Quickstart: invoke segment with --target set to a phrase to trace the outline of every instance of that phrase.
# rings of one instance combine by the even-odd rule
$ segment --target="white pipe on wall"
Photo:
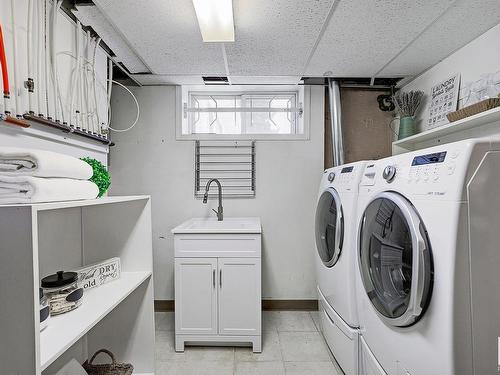
[[[27,79],[28,87],[28,110],[30,114],[34,114],[33,107],[33,85],[34,81],[33,76],[33,67],[32,44],[32,37],[33,15],[33,9],[34,7],[33,0],[28,0],[28,7],[27,30],[27,44],[26,42],[27,50],[27,59],[28,75]]]
[[[101,41],[101,37],[97,38],[95,43],[92,63],[93,93],[95,109],[96,114],[95,112],[96,123],[95,130],[97,134],[100,134],[100,125],[101,127],[99,112],[98,107],[96,77],[96,60],[97,50]]]
[[[15,111],[16,117],[20,118],[22,117],[19,99],[18,86],[18,76],[19,78],[17,55],[17,46],[16,27],[15,22],[16,18],[15,13],[15,0],[11,0],[11,18],[12,36],[13,52],[13,56],[12,63],[14,72],[13,83],[14,90],[12,92],[14,96],[15,100]]]
[[[82,61],[83,51],[82,52],[83,40],[83,31],[80,23],[77,31],[78,35],[77,36],[80,40],[80,53],[79,60],[80,60],[78,68],[79,82],[79,95],[80,119],[81,129],[84,130],[86,129],[86,125],[84,113],[83,98],[84,100],[83,84],[84,80],[83,79],[83,67],[84,65]]]
[[[44,54],[45,76],[45,93],[46,111],[46,115],[47,119],[51,120],[52,118],[51,116],[50,93],[49,89],[50,81],[49,82],[50,77],[49,73],[50,67],[50,62],[48,49],[49,45],[49,13],[48,4],[49,0],[44,0],[44,45],[43,50]]]
[[[77,92],[76,87],[78,83],[78,74],[79,70],[78,70],[80,62],[80,39],[78,35],[79,30],[80,26],[80,21],[77,20],[77,24],[75,36],[76,36],[76,59],[75,66],[72,72],[72,75],[70,91],[70,114],[69,121],[70,125],[75,124],[78,129],[79,127],[79,121],[78,117],[79,111],[77,109],[75,114],[74,113],[75,96]],[[76,115],[73,123],[73,115]]]
[[[44,33],[43,28],[43,18],[44,20],[43,11],[43,6],[41,2],[43,0],[36,0],[38,9],[37,18],[38,29],[37,34],[37,79],[37,87],[38,111],[38,115],[43,117],[43,90],[42,81],[43,71],[42,73],[43,65],[43,48],[42,44],[44,39],[43,36]]]
[[[57,66],[55,46],[56,42],[57,13],[58,2],[54,0],[52,10],[52,19],[50,31],[51,41],[50,46],[51,59],[52,69],[52,86],[54,97],[54,118],[56,122],[60,122],[60,118],[58,104],[58,96],[57,73]]]

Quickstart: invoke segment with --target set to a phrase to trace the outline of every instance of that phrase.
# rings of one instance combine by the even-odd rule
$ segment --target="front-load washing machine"
[[[360,373],[368,375],[424,375],[495,374],[498,369],[498,345],[500,334],[499,312],[500,308],[500,197],[500,142],[483,139],[476,139],[447,144],[379,160],[366,166],[359,189],[358,216],[357,286],[358,309],[360,322]]]
[[[355,271],[356,251],[355,247],[356,225],[356,208],[358,187],[366,162],[358,162],[329,169],[325,171],[321,183],[317,205],[315,229],[317,255],[316,260],[320,314],[323,334],[332,352],[345,373],[349,375],[357,374],[358,362],[358,324],[355,293]]]

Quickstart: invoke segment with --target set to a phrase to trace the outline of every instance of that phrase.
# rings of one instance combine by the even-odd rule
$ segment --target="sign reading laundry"
[[[80,282],[82,286],[85,290],[100,286],[111,281],[115,280],[120,278],[121,268],[120,259],[116,257],[78,269],[77,271],[80,275]]]
[[[460,74],[457,74],[445,80],[436,85],[431,88],[431,101],[429,111],[429,115],[426,128],[428,129],[437,127],[448,123],[447,114],[456,110],[457,109],[459,89],[460,79]]]

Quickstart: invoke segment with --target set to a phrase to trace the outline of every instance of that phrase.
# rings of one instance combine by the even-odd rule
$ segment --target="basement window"
[[[216,87],[204,86],[200,87],[182,86],[182,117],[181,126],[178,130],[178,139],[194,139],[198,140],[209,139],[217,140],[228,139],[277,139],[308,139],[308,133],[304,119],[304,88],[300,86],[252,86],[242,87],[230,86]]]

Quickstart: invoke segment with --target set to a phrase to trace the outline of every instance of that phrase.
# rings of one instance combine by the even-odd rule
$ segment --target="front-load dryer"
[[[366,162],[358,162],[329,169],[325,171],[321,182],[316,212],[315,232],[317,253],[316,257],[319,303],[323,334],[332,352],[345,373],[349,375],[357,374],[358,354],[358,323],[355,293],[355,269],[356,253],[355,249],[356,223],[356,207],[359,182],[365,167]]]
[[[481,375],[498,373],[498,339],[500,332],[497,313],[500,309],[500,250],[500,198],[498,192],[500,185],[500,142],[478,139],[457,142],[395,156],[368,164],[359,187],[357,263],[358,307],[360,326],[360,373],[368,375],[450,375],[465,374]]]

